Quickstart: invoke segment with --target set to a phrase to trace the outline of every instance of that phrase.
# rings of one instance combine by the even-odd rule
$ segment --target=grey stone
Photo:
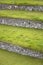
[[[35,21],[23,19],[19,19],[15,18],[17,19],[7,18],[0,18],[0,24],[4,24],[8,25],[17,26],[25,27],[34,28],[43,29],[43,22],[39,21]]]
[[[0,42],[0,48],[3,49],[7,50],[11,52],[15,52],[23,55],[26,55],[34,57],[43,59],[43,53],[41,53],[37,51],[35,51],[28,49],[15,45],[10,44],[5,42]]]
[[[15,9],[23,10],[34,11],[43,11],[43,6],[28,6],[20,5],[16,5],[4,4],[0,4],[0,9],[10,9],[14,10]]]

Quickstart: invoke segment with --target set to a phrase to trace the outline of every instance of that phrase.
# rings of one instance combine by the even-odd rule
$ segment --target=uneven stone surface
[[[28,49],[15,45],[10,44],[5,42],[0,42],[0,49],[4,49],[10,51],[10,52],[14,52],[24,55],[26,55],[34,57],[43,59],[43,53],[42,53]]]
[[[26,27],[33,28],[43,29],[43,23],[40,21],[35,21],[22,19],[17,19],[5,18],[0,18],[0,24],[4,24],[16,26]]]
[[[22,10],[34,11],[43,11],[43,6],[30,6],[20,5],[16,5],[4,4],[0,4],[0,9],[12,9],[12,10],[16,9],[17,11],[17,9]]]

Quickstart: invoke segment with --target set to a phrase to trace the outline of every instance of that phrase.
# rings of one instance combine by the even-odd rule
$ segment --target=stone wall
[[[13,45],[9,43],[4,42],[0,42],[0,49],[4,49],[10,51],[10,52],[14,52],[24,55],[26,55],[34,57],[43,59],[43,53],[42,53],[28,49],[15,45]]]
[[[19,10],[17,9],[21,10],[25,10],[28,11],[26,10],[31,11],[43,11],[43,6],[31,6],[19,5],[14,5],[4,4],[0,4],[0,9],[10,9],[15,10],[13,9]]]
[[[0,18],[0,24],[4,24],[16,26],[26,27],[33,28],[43,29],[43,23],[41,21],[37,21],[27,20],[21,19],[17,19],[5,18]]]

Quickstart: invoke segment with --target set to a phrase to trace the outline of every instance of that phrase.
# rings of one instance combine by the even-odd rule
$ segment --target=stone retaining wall
[[[43,53],[42,53],[35,51],[24,48],[21,47],[16,45],[13,45],[9,43],[9,44],[5,42],[0,42],[0,49],[4,49],[9,51],[12,52],[10,51],[14,52],[24,55],[26,55],[34,57],[43,59]]]
[[[4,24],[16,26],[26,27],[33,28],[43,29],[43,23],[40,21],[35,21],[22,19],[17,19],[5,18],[0,18],[0,24]]]
[[[43,11],[43,6],[31,6],[19,5],[14,5],[4,4],[0,4],[0,9],[10,9],[15,10],[13,9],[19,10],[17,9],[22,10],[34,11]]]

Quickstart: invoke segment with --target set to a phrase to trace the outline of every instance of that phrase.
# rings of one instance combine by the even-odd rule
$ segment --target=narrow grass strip
[[[0,5],[1,3],[4,4],[11,4],[22,5],[43,5],[43,0],[0,0]]]
[[[21,27],[16,27],[4,25],[0,25],[0,41],[3,41],[14,44],[19,45],[19,46],[31,49],[38,51],[43,52],[43,30],[36,29],[22,28],[23,27],[19,28]]]
[[[25,11],[13,10],[14,11],[10,10],[0,10],[0,17],[5,17],[16,18],[20,18],[32,20],[39,20],[43,21],[43,12],[33,12]]]

